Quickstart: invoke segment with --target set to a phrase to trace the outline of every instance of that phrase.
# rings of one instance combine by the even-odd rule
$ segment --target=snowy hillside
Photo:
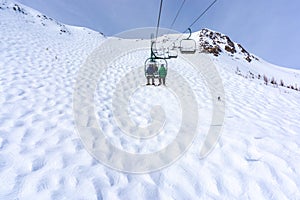
[[[269,84],[278,87],[282,81],[281,87],[291,88],[295,90],[300,91],[300,81],[299,70],[296,70],[279,67],[271,64],[258,57],[253,55],[246,50],[242,45],[234,42],[227,36],[217,32],[208,29],[204,29],[200,31],[193,34],[193,38],[197,41],[199,41],[199,52],[212,54],[216,57],[221,57],[226,66],[230,64],[231,71],[234,70],[238,74],[246,78],[251,79],[259,79],[266,84],[262,77],[266,76],[268,79],[267,84]],[[272,79],[274,83],[271,83]]]
[[[211,60],[215,65],[223,81],[225,96],[220,100],[226,103],[225,117],[221,136],[213,151],[204,159],[199,159],[199,148],[202,144],[203,134],[208,128],[213,101],[204,82],[183,59],[170,60],[170,68],[184,77],[190,82],[199,106],[199,113],[203,114],[198,127],[199,134],[182,157],[171,165],[159,171],[142,174],[123,173],[102,165],[86,149],[76,130],[73,108],[73,93],[78,72],[90,54],[108,39],[101,34],[82,27],[74,27],[62,24],[32,9],[12,1],[0,0],[0,178],[0,199],[256,199],[300,199],[300,90],[300,71],[275,66],[252,54],[243,47],[232,41],[227,36],[205,29],[193,34],[199,48],[197,55],[204,60]],[[168,87],[143,87],[133,96],[134,102],[130,105],[133,121],[143,125],[149,119],[148,112],[154,101],[166,109],[168,123],[162,135],[150,141],[130,141],[111,123],[111,93],[116,87],[116,83],[125,72],[142,66],[150,52],[141,50],[122,57],[114,62],[111,68],[101,75],[95,96],[99,121],[112,144],[127,151],[138,153],[152,152],[168,144],[175,137],[180,121],[178,104],[167,88],[178,83],[167,82]],[[284,82],[281,87],[280,80]]]

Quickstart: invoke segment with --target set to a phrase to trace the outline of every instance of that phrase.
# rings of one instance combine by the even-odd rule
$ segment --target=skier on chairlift
[[[159,76],[159,84],[157,85],[161,85],[161,84],[165,85],[165,81],[167,73],[166,69],[164,65],[165,64],[161,64],[161,65],[158,72]]]
[[[155,85],[155,80],[154,82],[155,74],[157,71],[157,66],[154,64],[149,64],[148,68],[146,70],[147,84],[145,85],[150,85],[150,78],[152,81],[152,85]]]

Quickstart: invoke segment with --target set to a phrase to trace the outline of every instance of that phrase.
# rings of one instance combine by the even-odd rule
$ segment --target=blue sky
[[[234,41],[242,44],[247,50],[272,63],[280,66],[300,69],[300,1],[296,0],[275,0],[271,1],[261,0],[218,0],[211,10],[192,27],[195,32],[203,28],[207,28],[221,32],[228,35]],[[106,35],[113,35],[129,29],[153,26],[156,26],[158,11],[160,0],[50,0],[19,0],[19,2],[38,10],[64,23],[74,25],[87,27],[102,32]],[[190,23],[214,0],[187,0],[173,28],[174,29],[181,32],[185,30]],[[164,0],[161,25],[163,27],[169,28],[176,13],[183,0]]]

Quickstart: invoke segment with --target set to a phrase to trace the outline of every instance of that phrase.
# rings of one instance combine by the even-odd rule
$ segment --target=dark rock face
[[[199,45],[200,51],[206,53],[210,53],[216,56],[220,55],[221,52],[226,52],[232,56],[236,54],[242,54],[245,60],[249,62],[250,62],[254,59],[258,60],[258,59],[245,50],[240,44],[236,44],[227,36],[217,32],[206,29],[202,29],[199,34]]]
[[[212,53],[214,56],[218,56],[220,53],[221,52],[222,52],[221,48],[217,45],[212,45],[208,43],[210,42],[204,41],[201,43],[200,41],[200,47],[202,48],[202,52],[208,53]]]
[[[232,54],[236,53],[236,51],[234,47],[231,47],[227,45],[225,45],[225,50],[231,53]]]

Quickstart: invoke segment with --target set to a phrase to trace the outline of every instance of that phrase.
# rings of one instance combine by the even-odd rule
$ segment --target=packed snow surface
[[[244,60],[242,54],[232,55],[225,51],[216,56],[196,52],[201,56],[209,57],[215,64],[223,81],[226,96],[220,100],[226,102],[226,113],[220,140],[206,159],[199,159],[199,146],[203,138],[200,133],[186,154],[172,165],[159,171],[145,174],[133,174],[118,172],[101,164],[88,153],[77,133],[74,121],[72,96],[77,73],[88,56],[107,39],[104,36],[89,29],[64,25],[25,6],[16,6],[14,2],[1,0],[0,5],[0,176],[0,199],[256,199],[300,199],[300,92],[272,84],[265,85],[263,79],[251,78],[249,72],[253,73],[254,77],[266,75],[269,79],[284,80],[287,85],[300,86],[300,71],[285,69],[268,63],[259,58],[248,62]],[[165,107],[170,123],[163,134],[149,142],[137,143],[131,142],[110,124],[109,93],[114,87],[118,74],[123,73],[126,68],[141,63],[141,68],[149,52],[141,51],[121,58],[99,80],[98,89],[95,93],[98,117],[111,143],[127,151],[137,153],[152,152],[165,146],[174,138],[180,116],[179,105],[165,87],[143,87],[135,93],[130,104],[132,119],[142,125],[147,123],[149,108],[153,105],[153,101]],[[169,66],[186,77],[195,93],[199,104],[199,112],[206,114],[207,118],[200,118],[199,127],[205,131],[211,114],[211,100],[204,82],[186,63],[179,59],[171,61]],[[197,40],[196,32],[193,37]]]

